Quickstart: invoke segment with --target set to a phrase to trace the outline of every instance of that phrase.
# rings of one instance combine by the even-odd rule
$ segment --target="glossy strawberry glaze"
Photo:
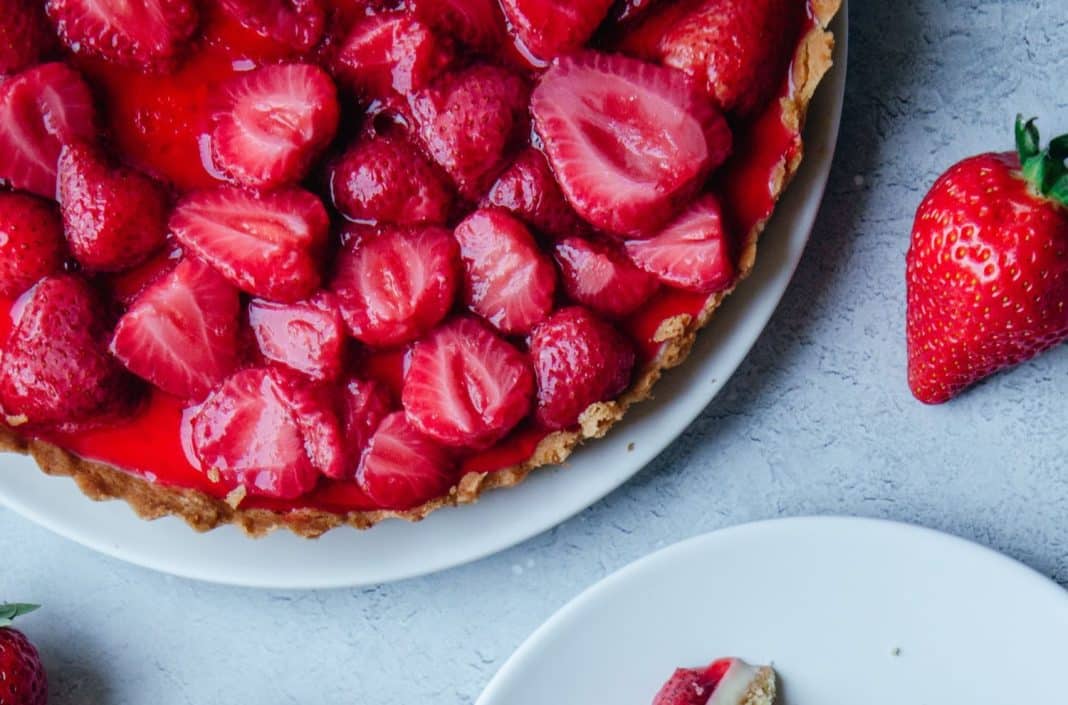
[[[287,56],[287,50],[216,17],[209,17],[202,47],[175,75],[147,78],[135,72],[84,59],[78,65],[104,93],[108,120],[117,146],[133,164],[170,181],[181,191],[219,183],[200,149],[211,116],[208,88],[231,75],[256,68],[251,56],[267,62]],[[211,481],[188,461],[181,440],[183,403],[155,389],[139,412],[133,416],[89,430],[41,433],[37,436],[82,457],[114,466],[162,485],[196,490],[222,499],[234,488]],[[781,102],[775,99],[759,117],[736,134],[735,157],[724,167],[719,178],[725,186],[727,215],[735,233],[746,233],[770,215],[776,202],[772,195],[773,178],[800,147],[800,136],[783,125]],[[681,314],[698,315],[710,297],[665,288],[620,325],[638,345],[640,367],[657,355],[662,345],[653,341],[654,332],[666,318]],[[283,511],[307,507],[339,513],[377,508],[354,482],[322,479],[314,491],[294,501],[250,496],[240,506]],[[521,463],[530,457],[548,432],[527,420],[494,447],[460,459],[462,472],[491,472]],[[360,363],[364,374],[388,383],[398,399],[407,359],[403,351],[367,355]],[[5,340],[11,327],[11,301],[0,299],[0,340]],[[785,82],[779,96],[787,95],[792,86]],[[810,16],[802,35],[814,24]]]

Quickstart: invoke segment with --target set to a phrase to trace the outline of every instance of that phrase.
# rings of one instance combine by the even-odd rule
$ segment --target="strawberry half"
[[[319,67],[308,64],[285,64],[266,66],[251,72],[239,74],[226,83],[213,118],[214,124],[211,135],[212,157],[215,166],[239,184],[265,188],[302,180],[313,162],[334,137],[338,127],[339,113],[336,90],[331,78]]]
[[[639,236],[662,225],[699,187],[709,172],[727,159],[733,139],[726,121],[697,91],[691,78],[679,71],[620,56],[587,51],[558,59],[541,79],[532,96],[531,107],[534,124],[556,176],[569,202],[579,215],[598,228],[621,236]]]
[[[501,0],[501,6],[514,37],[516,49],[531,68],[544,68],[555,57],[576,50],[586,42],[604,19],[614,0]]]
[[[660,286],[656,278],[639,269],[621,252],[612,244],[572,237],[560,241],[555,247],[555,258],[560,268],[564,288],[569,298],[590,308],[600,314],[612,318],[621,318],[633,312],[648,300]]]
[[[933,404],[947,401],[978,380],[1026,360],[1068,339],[1068,164],[1068,134],[1058,138],[1042,151],[1034,122],[1017,121],[1017,153],[985,154],[960,161],[937,180],[918,208],[907,258],[907,324],[909,385],[918,400]]]
[[[427,161],[406,141],[389,137],[378,137],[362,141],[345,151],[331,166],[328,177],[331,196],[335,206],[348,220],[368,224],[415,225],[425,223],[442,224],[448,219],[452,203],[452,195],[446,185]]]
[[[305,450],[313,467],[324,475],[334,478],[342,478],[350,468],[347,464],[346,444],[338,412],[337,390],[331,385],[319,384],[298,373],[285,368],[276,368],[271,371],[272,380],[291,411],[303,438]]]
[[[18,193],[0,193],[0,297],[13,298],[24,292],[44,276],[58,272],[62,268],[65,255],[62,221],[54,205],[32,196]]]
[[[0,76],[14,74],[39,62],[41,58],[51,52],[55,43],[55,38],[41,3],[36,0],[5,0],[0,5]]]
[[[45,7],[61,40],[74,53],[96,56],[108,61],[141,68],[158,68],[172,63],[198,26],[197,8],[192,0],[142,0],[135,2],[112,0],[47,0]]]
[[[345,339],[343,324],[337,303],[333,295],[327,292],[318,292],[310,299],[290,304],[255,299],[250,302],[248,312],[249,322],[263,356],[317,380],[336,379],[342,368]]]
[[[530,338],[529,346],[538,385],[536,415],[539,422],[549,429],[567,428],[577,423],[581,414],[593,403],[612,399],[626,388],[631,379],[635,358],[634,346],[615,329],[582,307],[574,306],[558,311],[536,328]]]
[[[73,255],[86,269],[94,271],[118,271],[128,269],[140,264],[163,245],[166,234],[169,198],[162,186],[147,176],[129,168],[111,164],[99,150],[82,143],[63,146],[58,163],[58,196],[66,234]]]
[[[478,449],[488,447],[508,433],[530,410],[534,389],[534,378],[529,362],[524,354],[489,330],[484,324],[473,318],[461,317],[442,325],[414,346],[404,382],[402,400],[408,420],[414,427],[431,438],[451,447]]]
[[[14,188],[26,190],[50,199],[56,196],[56,165],[62,145],[70,142],[95,139],[96,129],[92,97],[88,88],[78,73],[63,63],[49,63],[29,69],[0,83],[0,155],[0,179],[7,181]]]
[[[374,433],[382,422],[394,409],[393,399],[388,387],[381,382],[351,377],[342,384],[340,392],[340,416],[346,451],[345,475],[354,474],[362,455]]]
[[[371,438],[363,455],[356,474],[357,483],[370,499],[381,508],[400,511],[410,509],[447,494],[457,480],[456,463],[447,450],[415,429],[407,420],[404,412],[396,412],[384,418]]]
[[[693,203],[654,237],[643,240],[630,240],[625,243],[626,253],[637,266],[655,276],[667,285],[700,293],[715,293],[729,288],[738,277],[731,238],[727,235],[719,199],[708,193]]]
[[[322,0],[218,0],[220,8],[242,26],[263,38],[279,43],[296,52],[304,52],[312,48],[323,35],[325,23],[325,8]]]
[[[419,338],[439,322],[451,309],[459,282],[459,248],[448,231],[437,227],[408,229],[389,228],[378,231],[365,231],[353,236],[338,257],[336,272],[331,287],[337,296],[343,317],[351,334],[365,344],[376,347],[398,346]]]
[[[287,395],[292,390],[283,390],[269,370],[251,367],[230,377],[193,411],[190,422],[192,449],[204,473],[215,473],[229,486],[244,486],[248,494],[287,499],[296,498],[310,491],[318,480],[319,472],[313,465],[305,444],[305,434]]]
[[[233,187],[221,187],[213,190],[192,193],[181,200],[171,216],[170,230],[181,244],[214,267],[237,287],[250,294],[271,300],[292,302],[311,296],[319,286],[320,279],[318,254],[326,242],[329,220],[323,205],[315,195],[297,188],[286,188],[257,195]]]
[[[341,81],[359,94],[367,98],[387,96],[394,92],[403,95],[426,87],[448,62],[449,55],[429,27],[410,15],[400,12],[389,12],[365,17],[356,23],[340,48],[335,61],[335,72]]]
[[[551,260],[542,252],[526,227],[505,211],[497,209],[482,209],[471,214],[455,228],[454,235],[459,244],[465,270],[465,298],[469,307],[505,334],[525,334],[552,311],[556,285],[556,273]]]
[[[503,16],[496,0],[409,0],[408,4],[417,18],[426,23],[439,33],[455,38],[477,52],[487,54],[493,54],[505,37]]]
[[[522,78],[504,69],[484,64],[477,64],[462,71],[445,75],[429,87],[414,94],[409,101],[423,147],[433,160],[449,174],[463,195],[472,200],[480,198],[505,166],[508,152],[514,142],[523,137],[526,125],[527,88]]]
[[[714,685],[710,684],[700,669],[690,669],[680,668],[675,670],[673,674],[657,693],[653,701],[653,705],[706,705],[713,694]]]
[[[240,301],[237,290],[211,267],[193,258],[185,258],[168,274],[147,288],[132,304],[119,321],[111,340],[110,351],[130,371],[166,392],[184,399],[201,400],[236,368]]]
[[[82,278],[72,275],[58,275],[44,278],[25,294],[16,307],[20,309],[0,359],[0,403],[9,423],[55,424],[84,421],[117,409],[130,400],[131,381],[106,349],[107,324],[99,297]]]
[[[483,200],[483,205],[501,207],[509,210],[535,228],[553,237],[560,238],[583,233],[589,229],[586,223],[580,219],[568,203],[555,179],[543,153],[535,148],[522,150],[515,160],[499,177]]]

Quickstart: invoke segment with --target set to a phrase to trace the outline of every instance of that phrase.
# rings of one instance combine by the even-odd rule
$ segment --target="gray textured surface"
[[[911,217],[925,184],[952,161],[971,153],[1009,145],[1011,120],[1017,110],[1041,115],[1043,128],[1068,131],[1067,55],[1068,1],[854,0],[849,88],[837,163],[810,247],[783,304],[753,352],[723,393],[677,443],[624,488],[573,520],[506,553],[438,576],[373,589],[316,593],[270,593],[215,587],[162,576],[104,558],[0,510],[0,597],[44,601],[48,608],[23,622],[46,656],[56,704],[301,703],[469,703],[516,646],[561,604],[605,574],[667,543],[720,527],[767,517],[829,513],[896,518],[946,530],[998,548],[1068,586],[1068,349],[1062,348],[991,382],[943,408],[924,408],[911,399],[904,384],[903,259]]]

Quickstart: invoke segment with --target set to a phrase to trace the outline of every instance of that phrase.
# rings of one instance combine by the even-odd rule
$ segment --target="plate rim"
[[[805,251],[822,204],[835,155],[843,110],[848,62],[848,4],[845,0],[831,27],[836,35],[835,64],[821,84],[815,100],[824,102],[821,124],[811,119],[805,130],[816,129],[819,143],[826,141],[826,153],[818,155],[809,149],[797,177],[811,182],[811,187],[802,195],[791,185],[782,198],[803,198],[816,204],[809,213],[799,213],[788,227],[802,233],[793,249],[786,252],[772,275],[776,278],[767,315],[748,339],[736,334],[737,361],[730,368],[730,373],[715,378],[699,401],[672,417],[671,429],[634,453],[628,468],[571,503],[561,499],[561,510],[494,534],[493,539],[446,555],[440,551],[417,563],[393,568],[367,568],[363,561],[336,561],[339,567],[327,575],[307,575],[293,569],[270,572],[237,564],[217,569],[208,564],[180,560],[166,552],[154,552],[135,546],[124,546],[121,537],[99,530],[86,530],[93,517],[77,519],[35,504],[31,498],[21,497],[6,484],[0,482],[0,504],[56,534],[109,557],[166,574],[216,584],[263,589],[332,589],[381,584],[424,576],[477,561],[520,544],[572,518],[624,485],[680,436],[716,396],[750,352],[778,308]],[[522,493],[526,485],[547,480],[554,472],[548,467],[537,472],[520,487],[509,489],[509,493]],[[101,503],[111,511],[127,511],[133,519],[147,526],[121,502]],[[578,451],[572,461],[607,443],[608,439],[601,439]],[[151,523],[177,522],[190,537],[203,537],[171,516]],[[241,539],[261,547],[277,539],[277,533],[260,539]],[[631,410],[627,417],[638,417],[654,403],[650,401]],[[439,511],[417,526],[423,527],[440,520]],[[70,482],[69,478],[43,478],[43,481]],[[216,529],[212,534],[237,530],[229,526]],[[498,493],[492,493],[478,504],[490,503]],[[697,341],[710,338],[710,331],[704,331]],[[383,533],[388,527],[382,526],[369,533]],[[684,366],[696,366],[697,362],[691,357]],[[459,508],[470,512],[479,505]],[[317,541],[327,541],[334,531]],[[761,261],[758,255],[758,275]]]
[[[1034,584],[1037,590],[1048,591],[1053,601],[1061,600],[1068,614],[1068,591],[1048,576],[1019,560],[977,541],[915,523],[881,518],[831,514],[766,519],[734,525],[692,536],[638,558],[588,586],[559,608],[526,637],[491,678],[473,705],[496,705],[501,701],[497,693],[505,689],[510,679],[516,678],[524,662],[535,654],[542,641],[549,639],[558,626],[596,600],[601,594],[624,582],[645,569],[650,562],[669,561],[674,555],[727,543],[766,531],[801,531],[810,526],[837,526],[844,530],[858,529],[865,532],[884,532],[941,543],[954,550],[976,555],[993,564],[1000,570],[1011,572]]]

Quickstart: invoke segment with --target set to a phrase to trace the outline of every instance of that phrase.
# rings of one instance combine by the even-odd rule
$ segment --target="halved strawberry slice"
[[[536,416],[539,422],[549,429],[567,428],[577,423],[581,414],[593,403],[612,399],[626,388],[630,381],[635,361],[633,345],[614,328],[581,306],[573,306],[559,310],[535,329],[529,340],[530,353],[538,383]]]
[[[654,237],[643,240],[630,240],[625,243],[627,254],[636,265],[671,286],[697,292],[710,294],[727,289],[735,282],[737,271],[732,243],[724,224],[720,202],[713,194],[707,194],[693,203]]]
[[[557,178],[569,202],[580,216],[602,230],[622,236],[637,236],[661,226],[698,189],[707,174],[725,160],[731,149],[731,132],[725,120],[698,91],[692,79],[680,71],[620,56],[588,51],[559,59],[542,77],[532,96],[531,109],[536,129]]]
[[[198,21],[197,7],[192,0],[142,0],[135,2],[120,0],[47,0],[45,7],[62,41],[73,53],[97,56],[108,61],[143,68],[158,68],[173,62],[197,27]]]
[[[212,190],[192,193],[179,202],[170,219],[170,229],[179,242],[210,264],[239,288],[253,295],[276,301],[293,302],[312,295],[320,283],[318,253],[326,242],[329,220],[323,205],[315,195],[297,188],[288,188],[257,194],[230,187],[222,187]]]
[[[14,188],[27,190],[50,199],[56,195],[56,165],[62,145],[77,140],[90,140],[97,136],[92,98],[87,86],[76,71],[61,63],[49,63],[29,69],[0,83],[0,171],[0,179],[7,181]]]
[[[53,204],[26,194],[0,192],[0,297],[11,298],[18,296],[43,277],[60,271],[66,256],[62,221]]]
[[[418,430],[440,442],[453,447],[478,449],[490,446],[509,432],[530,411],[534,390],[534,377],[527,357],[476,319],[461,317],[442,325],[414,346],[404,383],[402,400],[409,422]]]
[[[286,368],[276,368],[271,371],[271,376],[281,395],[288,405],[304,439],[304,447],[313,466],[328,477],[341,478],[351,469],[347,464],[346,444],[338,412],[337,390],[331,385],[317,383],[300,374]]]
[[[509,334],[526,334],[553,309],[556,284],[556,273],[551,260],[542,252],[526,227],[506,211],[498,209],[481,209],[470,215],[456,227],[454,235],[459,244],[465,268],[465,295],[468,306],[503,332]]]
[[[499,177],[483,200],[483,205],[491,205],[506,208],[538,230],[553,237],[565,237],[584,233],[589,229],[587,224],[580,219],[568,203],[557,182],[543,153],[532,147],[522,151],[515,160]]]
[[[278,42],[297,52],[303,52],[312,48],[323,35],[325,20],[325,8],[322,0],[217,0],[223,11],[246,28],[264,38]]]
[[[110,350],[129,370],[166,392],[184,399],[201,400],[236,368],[240,302],[237,290],[211,267],[193,258],[185,258],[167,275],[147,288],[133,303],[117,325],[111,340]]]
[[[237,183],[258,187],[272,187],[302,179],[313,161],[332,140],[338,128],[339,112],[336,90],[331,78],[319,67],[308,64],[284,64],[266,66],[251,72],[237,75],[225,84],[213,117],[214,125],[211,135],[212,152],[215,165]]]
[[[504,36],[504,21],[496,0],[411,0],[408,4],[415,16],[439,32],[455,38],[477,52],[492,54],[500,44]]]
[[[357,483],[373,502],[382,508],[400,511],[410,509],[447,494],[457,480],[456,463],[447,450],[411,426],[403,412],[395,412],[385,418],[369,441],[356,474]]]
[[[118,409],[132,398],[133,380],[106,351],[107,326],[106,313],[102,303],[86,281],[74,275],[57,275],[43,278],[19,300],[13,328],[6,341],[0,361],[0,406],[9,423],[60,424],[87,420]]]
[[[346,455],[345,476],[354,475],[360,459],[372,436],[384,418],[394,410],[393,398],[388,387],[380,381],[350,377],[343,384],[340,391],[340,418],[342,425]]]
[[[461,193],[473,201],[480,198],[507,163],[507,154],[513,143],[525,136],[526,124],[527,88],[522,78],[502,68],[485,64],[477,64],[462,71],[445,75],[429,87],[414,94],[409,102],[425,150],[453,179]]]
[[[0,11],[0,76],[12,74],[34,65],[44,56],[51,52],[55,44],[55,37],[41,3],[36,0],[5,0]]]
[[[450,190],[428,162],[405,140],[389,137],[376,137],[358,143],[343,153],[331,166],[328,177],[330,190],[335,207],[348,219],[358,223],[377,224],[414,225],[424,223],[444,223],[449,217],[452,201]]]
[[[659,288],[659,282],[655,277],[639,269],[613,244],[572,237],[561,241],[555,246],[555,257],[561,271],[564,288],[570,298],[607,317],[617,318],[625,316],[637,309]]]
[[[688,669],[680,668],[675,670],[673,674],[657,693],[653,701],[653,705],[706,705],[713,694],[714,686],[710,686],[700,669]]]
[[[533,68],[544,68],[554,57],[573,51],[583,45],[606,16],[614,0],[501,0],[501,5],[513,35],[516,47],[523,59]]]
[[[317,380],[335,379],[341,371],[345,339],[343,324],[335,297],[328,292],[318,292],[308,300],[289,304],[253,299],[248,306],[249,322],[263,356]]]
[[[58,194],[67,240],[76,259],[88,270],[111,272],[129,269],[140,264],[163,245],[166,234],[169,200],[167,193],[162,186],[147,176],[130,168],[111,163],[100,151],[83,143],[74,143],[63,147],[58,163]]]
[[[243,486],[249,494],[286,499],[294,498],[311,491],[320,475],[310,459],[303,430],[285,393],[267,368],[251,368],[236,373],[215,390],[192,414],[190,423],[192,448],[203,472],[210,475],[216,473],[226,485]]]
[[[337,295],[342,314],[351,334],[365,344],[377,347],[399,346],[420,337],[440,321],[452,307],[459,280],[459,248],[449,232],[438,226],[411,229],[389,228],[378,231],[365,230],[352,236],[338,258],[336,272],[331,288]]]
[[[366,98],[386,96],[394,92],[403,95],[426,87],[450,59],[449,54],[427,26],[410,15],[402,12],[389,12],[366,17],[355,24],[339,50],[335,61],[336,73],[341,81]]]

